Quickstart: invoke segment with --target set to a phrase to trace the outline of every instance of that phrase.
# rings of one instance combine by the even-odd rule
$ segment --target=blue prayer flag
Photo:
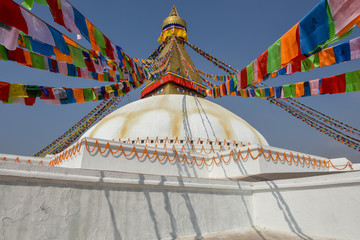
[[[350,44],[349,42],[345,42],[345,43],[340,44],[333,47],[334,55],[335,55],[336,63],[339,63],[349,61],[351,60],[351,55]]]
[[[62,34],[53,28],[49,26],[48,27],[54,39],[55,45],[62,53],[67,55],[70,56],[70,53],[66,43]]]
[[[326,5],[326,1],[322,0],[319,4],[306,15],[299,23],[299,27],[300,47],[302,54],[306,54],[312,52],[317,49],[319,45],[325,42],[330,39],[329,26],[329,21],[327,13]]]
[[[81,34],[90,42],[89,34],[88,29],[86,23],[85,17],[74,8],[74,13],[75,23],[77,27],[80,31]]]

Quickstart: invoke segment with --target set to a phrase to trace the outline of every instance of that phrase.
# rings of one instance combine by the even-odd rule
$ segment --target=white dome
[[[146,139],[148,136],[150,139],[161,138],[167,138],[192,139],[197,140],[197,138],[215,140],[228,140],[254,144],[269,145],[264,137],[248,123],[230,111],[216,104],[201,98],[197,98],[187,95],[159,95],[136,101],[126,105],[110,114],[87,131],[82,137],[89,137],[109,140],[128,139]]]

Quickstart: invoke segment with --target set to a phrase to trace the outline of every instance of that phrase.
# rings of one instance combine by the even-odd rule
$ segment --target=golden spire
[[[163,29],[166,25],[173,24],[178,24],[182,26],[186,29],[186,21],[180,17],[175,6],[176,5],[174,5],[171,10],[169,16],[163,20],[162,27]]]
[[[168,60],[169,62],[165,70],[164,71],[165,73],[160,82],[155,80],[150,82],[142,89],[141,98],[148,97],[154,95],[172,94],[191,95],[193,96],[204,97],[200,90],[207,87],[203,85],[198,73],[194,72],[195,66],[185,48],[183,42],[179,39],[175,39],[176,43]],[[162,43],[171,36],[175,36],[184,40],[187,41],[186,24],[185,20],[180,17],[175,6],[173,6],[168,17],[163,20],[162,27],[162,32],[158,41]],[[166,41],[161,54],[157,57],[161,58],[167,55],[167,54],[171,49],[171,41]]]

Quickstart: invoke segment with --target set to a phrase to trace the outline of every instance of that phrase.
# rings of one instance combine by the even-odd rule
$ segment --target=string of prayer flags
[[[287,74],[299,71],[307,71],[313,68],[308,64],[311,59],[316,66],[316,58],[308,58],[320,51],[318,55],[320,59],[320,67],[346,61],[350,58],[344,54],[339,52],[335,53],[333,49],[329,48],[325,51],[321,51],[321,48],[343,38],[351,33],[351,28],[360,22],[360,4],[355,0],[335,1],[337,0],[322,0],[319,4],[312,9],[301,21],[296,24],[277,41],[246,67],[248,85],[252,85],[268,78],[273,78],[286,72]],[[348,50],[338,48],[334,50],[346,52]],[[336,61],[335,57],[336,53],[338,57]]]
[[[360,151],[360,145],[357,140],[357,142],[351,141],[353,140],[348,139],[348,135],[342,134],[342,133],[338,131],[334,131],[330,128],[313,118],[312,118],[298,110],[297,110],[290,106],[285,105],[284,103],[278,100],[273,99],[269,99],[271,103],[272,103],[280,107],[290,114],[304,122],[318,131],[323,133],[327,135],[335,140],[340,142],[355,150]]]
[[[62,104],[81,103],[90,101],[94,101],[113,98],[114,97],[124,95],[130,91],[135,89],[140,86],[132,82],[133,83],[126,82],[110,85],[91,88],[72,88],[50,87],[31,85],[16,84],[12,83],[0,82],[0,99],[2,102],[7,104],[12,103],[22,103],[28,105],[34,105],[36,98],[43,99],[45,103],[54,104]]]
[[[319,120],[323,121],[325,123],[351,134],[357,135],[359,138],[360,134],[360,130],[359,130],[348,125],[340,121],[334,119],[309,107],[299,102],[294,99],[286,99],[288,103],[304,112],[305,113],[310,115],[314,117]]]
[[[360,58],[360,37],[322,50],[306,58],[291,61],[286,65],[286,69],[282,67],[282,70],[263,76],[265,70],[264,63],[266,62],[265,58],[266,54],[262,54],[262,57],[253,62],[235,75],[237,80],[237,83],[231,83],[236,78],[232,77],[226,81],[231,82],[223,84],[232,84],[237,85],[237,91],[239,91],[243,88],[259,83],[265,79],[274,77],[279,75],[290,74],[297,72],[304,72],[316,68],[342,63]],[[269,55],[274,56],[273,48],[278,48],[278,44],[276,44],[271,47],[267,57],[267,63],[272,65],[278,57],[273,58],[269,58]],[[279,62],[277,66],[280,66]]]
[[[83,118],[63,134],[39,152],[34,155],[43,157],[50,153],[54,154],[60,152],[69,146],[98,120],[101,119],[113,111],[119,104],[123,98],[123,96],[115,97],[109,100],[104,100]]]
[[[104,57],[105,56],[109,58],[121,66],[121,62],[124,54],[121,48],[113,43],[97,28],[75,8],[66,0],[46,0],[49,7],[51,13],[55,22],[63,26],[70,32],[77,34],[77,38],[80,39],[81,35],[91,44],[91,48],[97,53],[101,53]]]
[[[197,47],[187,41],[184,41],[184,40],[180,38],[180,42],[181,41],[205,58],[213,63],[218,67],[231,75],[234,73],[232,72],[237,72],[237,70],[226,64],[218,59],[214,57]],[[229,70],[230,69],[232,70]]]
[[[249,88],[244,89],[237,91],[235,95],[245,97],[269,98],[294,98],[303,97],[326,94],[335,94],[356,91],[360,91],[360,70],[351,72],[309,81],[301,82],[293,84],[288,84],[276,87],[258,88],[256,90]],[[227,84],[222,84],[216,87],[205,91],[207,96],[215,97],[221,97],[226,95],[230,95],[235,88],[233,87],[225,87],[231,82],[227,82]]]
[[[295,106],[308,114],[309,114],[317,118],[322,120],[327,123],[347,132],[355,135],[360,136],[360,130],[350,126],[349,125],[345,123],[335,119],[310,107],[293,99],[287,99],[285,100],[289,101],[291,105]]]

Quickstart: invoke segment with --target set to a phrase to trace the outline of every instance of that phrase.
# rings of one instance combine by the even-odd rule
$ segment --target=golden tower
[[[159,37],[158,41],[165,44],[161,54],[157,57],[161,58],[167,55],[171,49],[171,37],[175,36],[176,45],[172,47],[172,52],[169,59],[169,63],[164,70],[165,73],[161,80],[155,80],[147,83],[141,91],[141,98],[144,98],[155,95],[170,94],[194,95],[192,96],[204,97],[201,91],[207,88],[203,85],[199,75],[195,72],[195,67],[191,59],[184,46],[184,41],[187,41],[186,24],[185,20],[180,17],[175,6],[173,6],[168,17],[163,20],[161,37]]]

